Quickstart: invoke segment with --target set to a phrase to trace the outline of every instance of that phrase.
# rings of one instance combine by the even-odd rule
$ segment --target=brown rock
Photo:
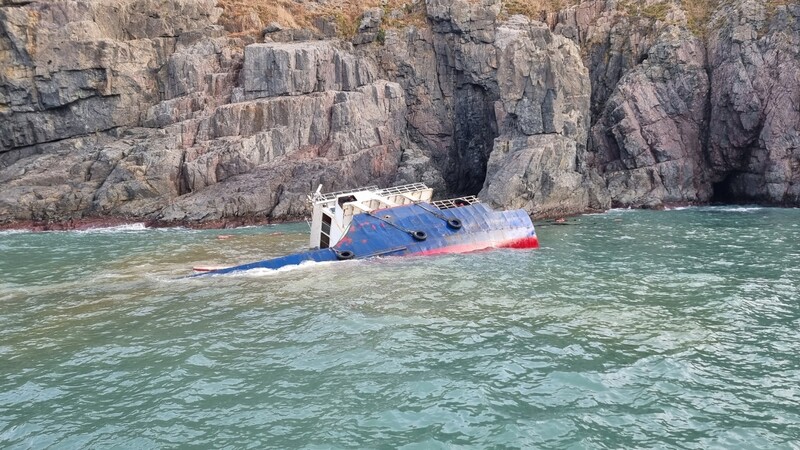
[[[663,32],[643,63],[623,78],[610,98],[596,125],[592,128],[593,146],[588,165],[596,168],[606,181],[612,201],[619,205],[638,206],[667,202],[689,201],[698,202],[708,201],[712,196],[711,185],[703,156],[703,135],[709,86],[702,43],[688,32],[677,27],[672,27]]]
[[[711,115],[708,138],[709,158],[715,179],[715,194],[719,200],[755,201],[785,205],[800,205],[800,96],[800,5],[794,4],[778,7],[770,14],[763,2],[752,0],[741,0],[722,7],[713,19],[722,25],[713,31],[709,39],[709,64],[711,68]]]

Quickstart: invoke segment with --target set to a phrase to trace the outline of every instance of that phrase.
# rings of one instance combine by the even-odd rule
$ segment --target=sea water
[[[747,207],[711,207],[658,211],[621,210],[569,219],[567,225],[539,224],[540,250],[501,250],[431,257],[391,258],[306,265],[287,270],[187,279],[193,265],[242,263],[301,250],[307,245],[305,224],[202,231],[131,226],[79,232],[0,232],[0,448],[538,448],[800,448],[800,210]]]

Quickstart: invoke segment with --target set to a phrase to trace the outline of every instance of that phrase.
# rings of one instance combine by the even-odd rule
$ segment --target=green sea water
[[[306,224],[245,228],[231,231],[151,230],[135,226],[80,232],[0,232],[0,448],[419,448],[788,448],[800,447],[800,209],[709,207],[660,211],[617,211],[569,219],[569,225],[538,224],[541,249],[487,251],[468,254],[315,264],[282,271],[197,279],[180,279],[193,265],[247,262],[300,250],[306,245]]]

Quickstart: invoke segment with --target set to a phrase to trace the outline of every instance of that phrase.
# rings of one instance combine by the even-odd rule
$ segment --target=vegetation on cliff
[[[352,38],[365,11],[372,8],[382,8],[387,18],[383,25],[390,28],[397,28],[413,24],[419,26],[425,24],[425,2],[421,0],[337,0],[325,2],[298,2],[294,0],[219,0],[218,4],[224,11],[220,21],[231,32],[261,32],[263,26],[272,23],[289,28],[314,28],[320,19],[331,20],[336,24],[338,37]],[[668,12],[673,8],[678,8],[684,12],[687,26],[696,35],[702,37],[707,33],[712,15],[722,4],[732,0],[619,0],[616,8],[630,16],[663,21],[668,20]],[[595,0],[501,0],[501,16],[505,18],[518,14],[549,23],[554,15],[563,10],[585,4],[595,3]],[[765,0],[764,4],[770,16],[778,7],[788,5],[798,0]],[[392,15],[392,11],[402,12]]]
[[[386,18],[384,25],[388,27],[400,27],[413,24],[418,25],[425,25],[425,1],[395,0],[338,0],[327,2],[306,2],[300,3],[293,0],[219,0],[218,4],[224,11],[220,21],[230,32],[253,32],[260,33],[265,25],[274,24],[288,28],[318,28],[321,21],[334,24],[336,28],[336,35],[343,38],[352,38],[356,33],[364,12],[369,9],[376,8],[382,9]],[[400,14],[388,14],[392,11],[398,11]]]

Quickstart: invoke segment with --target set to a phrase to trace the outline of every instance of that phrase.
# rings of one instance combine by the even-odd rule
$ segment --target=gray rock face
[[[588,112],[590,88],[587,71],[580,58],[579,48],[567,39],[554,34],[542,23],[529,21],[521,16],[515,16],[498,29],[494,45],[497,50],[497,80],[500,96],[499,103],[495,106],[498,128],[501,134],[521,133],[526,136],[546,134],[557,134],[575,140],[578,146],[585,148],[589,122]]]
[[[164,199],[177,193],[177,167],[183,135],[133,127],[171,124],[230,96],[222,81],[211,72],[227,70],[233,57],[226,57],[230,43],[213,24],[219,14],[212,1],[178,1],[163,7],[155,1],[116,1],[101,2],[69,1],[27,3],[19,7],[0,8],[0,53],[8,68],[0,76],[0,178],[4,187],[0,196],[0,220],[63,220],[108,212],[113,215],[142,217],[164,205]],[[152,13],[156,8],[162,12],[156,17]]]
[[[497,138],[488,163],[486,182],[479,197],[493,206],[508,208],[523,208],[538,217],[558,217],[574,213],[578,207],[582,212],[591,204],[590,190],[582,188],[586,182],[584,175],[579,172],[576,163],[578,152],[576,140],[560,135],[539,134],[522,138],[510,139]]]
[[[160,2],[148,0],[121,0],[105,2],[73,1],[66,0],[54,2],[35,2],[19,7],[4,7],[0,9],[0,52],[3,56],[4,71],[0,77],[0,151],[48,142],[124,126],[136,126],[142,123],[147,106],[159,100],[159,90],[151,74],[152,67],[159,67],[172,47],[176,45],[176,36],[211,26],[219,14],[212,0],[170,2],[159,18],[152,17],[151,11],[161,8]]]
[[[414,178],[414,174],[428,173],[428,179],[441,180],[434,195],[446,195],[449,190],[443,176],[449,164],[449,154],[453,144],[454,125],[452,114],[452,88],[439,76],[437,68],[437,57],[434,47],[434,39],[432,31],[426,28],[410,27],[404,30],[387,30],[385,45],[378,47],[377,61],[383,76],[388,79],[393,79],[401,85],[405,93],[407,109],[407,132],[412,145],[402,159],[398,182],[403,183],[420,181],[424,178]]]
[[[589,106],[590,88],[587,71],[581,61],[578,47],[564,37],[552,34],[544,24],[530,22],[518,15],[498,30],[495,41],[499,68],[497,72],[500,99],[494,107],[500,135],[494,142],[484,185],[479,197],[497,206],[519,205],[537,216],[559,215],[589,208],[589,196],[584,186],[585,178],[578,170],[578,160],[585,154],[589,123]]]
[[[351,92],[329,91],[314,95],[297,97],[280,97],[226,105],[217,109],[214,114],[199,124],[195,146],[185,152],[182,167],[185,186],[189,193],[178,198],[156,217],[160,222],[213,220],[254,215],[279,219],[300,217],[307,213],[306,195],[322,183],[326,189],[338,190],[376,183],[387,186],[394,178],[401,155],[402,134],[406,125],[403,92],[397,83],[379,81]],[[236,199],[225,207],[225,199]]]
[[[572,40],[580,45],[585,55],[586,64],[589,69],[592,89],[591,106],[592,117],[596,119],[600,116],[607,101],[624,75],[638,66],[654,43],[665,23],[649,17],[627,12],[625,3],[612,0],[591,0],[561,11],[557,15],[554,31]],[[681,18],[670,12],[669,21],[680,22]]]
[[[706,111],[709,86],[702,43],[688,32],[677,27],[671,27],[663,32],[643,63],[623,77],[608,101],[597,123],[592,129],[593,149],[588,164],[596,168],[606,181],[611,198],[615,204],[629,206],[652,206],[667,202],[707,202],[713,195],[703,155],[703,131],[706,127]]]
[[[712,32],[709,39],[709,65],[711,69],[711,116],[708,140],[709,161],[716,181],[715,192],[721,200],[746,200],[788,205],[800,204],[800,75],[800,6],[796,3],[769,11],[761,1],[742,0],[720,8],[714,20],[722,25]]]
[[[547,16],[546,24],[520,17],[504,18],[500,0],[426,0],[427,26],[396,29],[386,26],[407,12],[373,9],[364,14],[354,43],[317,39],[337,32],[331,18],[318,18],[320,31],[267,27],[262,44],[249,37],[228,36],[217,23],[220,13],[213,0],[182,0],[164,3],[153,0],[4,1],[0,17],[0,223],[16,220],[55,221],[96,216],[185,223],[297,218],[306,214],[305,195],[321,183],[328,189],[425,181],[443,195],[479,193],[483,200],[497,207],[521,207],[542,218],[618,206],[657,206],[668,203],[748,200],[783,205],[800,205],[800,5],[771,7],[755,0],[724,2],[709,22],[705,41],[691,34],[679,2],[592,0]],[[244,17],[236,27],[263,29],[260,17]]]
[[[361,21],[358,27],[357,33],[354,37],[352,41],[355,45],[370,43],[376,40],[380,31],[380,28],[383,16],[383,8],[369,8],[364,13]]]
[[[193,222],[253,217],[282,219],[302,216],[306,211],[305,195],[320,183],[333,190],[377,183],[388,186],[395,178],[405,140],[406,110],[403,90],[395,83],[375,79],[375,68],[337,43],[326,42],[247,45],[247,40],[225,37],[213,24],[219,14],[211,1],[176,1],[152,21],[150,0],[110,2],[67,1],[54,3],[35,2],[2,10],[0,52],[13,63],[0,84],[0,184],[0,221],[17,220],[60,221],[74,218],[111,216],[167,222]]]
[[[587,165],[601,173],[613,202],[622,206],[650,206],[673,202],[746,201],[790,205],[798,204],[797,172],[798,112],[798,50],[797,5],[780,6],[771,11],[762,1],[738,0],[722,5],[709,22],[709,36],[706,44],[686,31],[685,19],[673,5],[668,15],[678,26],[622,19],[606,5],[591,2],[561,13],[556,30],[585,44],[593,86],[593,128]],[[638,43],[633,50],[601,44],[630,35],[628,44]]]
[[[340,91],[350,91],[373,82],[376,78],[374,66],[344,50],[339,49],[333,41],[318,41],[320,42],[273,44],[255,44],[245,47],[245,61],[243,69],[244,98],[249,100],[259,98],[283,95],[300,95],[333,90]]]
[[[496,22],[501,3],[495,1],[467,2],[439,0],[427,2],[427,14],[433,25],[433,33],[415,29],[407,30],[405,34],[387,33],[386,46],[392,50],[381,55],[381,67],[406,90],[409,107],[409,135],[444,178],[448,192],[455,194],[476,193],[493,205],[504,207],[519,203],[515,197],[523,194],[533,199],[522,204],[534,214],[553,214],[557,211],[581,211],[587,209],[589,194],[571,195],[584,184],[584,177],[577,172],[578,155],[585,153],[589,124],[589,80],[577,46],[566,38],[555,35],[543,24],[518,16],[500,25]],[[555,187],[550,191],[534,196],[523,190],[537,185],[524,174],[544,171]],[[509,174],[515,171],[527,181],[513,185],[506,182]],[[538,157],[531,157],[534,144],[544,147]],[[561,189],[571,193],[565,196],[551,196]],[[513,164],[522,160],[535,166]],[[571,164],[563,165],[564,158],[571,159]],[[564,150],[563,155],[552,149]]]

